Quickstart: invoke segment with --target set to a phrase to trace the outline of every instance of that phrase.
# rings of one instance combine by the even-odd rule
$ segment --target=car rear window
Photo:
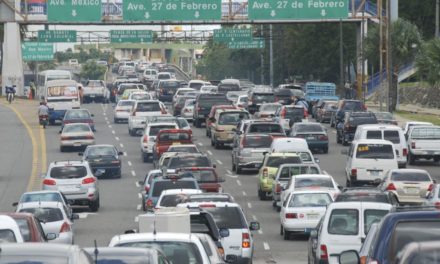
[[[195,183],[195,181],[184,180],[170,181],[158,181],[153,184],[153,189],[152,196],[155,197],[159,197],[161,194],[163,190],[176,189],[197,189],[197,187]]]
[[[307,124],[305,125],[301,124],[296,126],[296,131],[299,132],[323,132],[324,130],[322,126],[321,125],[313,124]]]
[[[253,104],[257,104],[273,102],[275,101],[275,95],[273,94],[260,94],[254,93],[252,96],[252,102]]]
[[[328,234],[341,235],[357,235],[359,231],[358,232],[359,226],[359,213],[357,209],[334,209],[331,213],[329,220],[328,229]]]
[[[390,203],[390,202],[387,195],[383,193],[380,193],[357,192],[353,193],[343,193],[338,195],[336,199],[336,202],[347,202],[354,201],[373,202],[386,203]]]
[[[131,99],[136,100],[150,100],[151,98],[152,97],[148,94],[132,94]]]
[[[249,118],[249,116],[247,113],[243,112],[234,112],[230,113],[226,112],[220,114],[218,122],[219,125],[237,125],[240,120]]]
[[[203,207],[204,210],[210,212],[213,216],[218,228],[237,229],[247,228],[246,224],[243,217],[242,213],[238,207]]]
[[[175,157],[171,158],[167,166],[169,170],[170,169],[180,168],[189,167],[209,167],[211,166],[210,162],[208,158],[204,156],[189,156],[187,157]]]
[[[367,139],[382,139],[382,131],[380,130],[369,130],[371,131],[367,131],[366,136]]]
[[[168,152],[175,152],[192,153],[197,153],[199,152],[197,148],[194,146],[182,147],[178,147],[170,146],[167,151]]]
[[[14,243],[16,242],[16,238],[14,232],[12,230],[8,229],[0,229],[0,243],[3,242],[7,242]],[[3,262],[6,263],[14,263],[12,262]],[[0,261],[3,261],[3,255],[2,258]]]
[[[410,171],[395,171],[397,172],[393,172],[391,178],[392,181],[402,181],[421,182],[427,182],[431,181],[428,175],[428,174],[422,172]]]
[[[390,141],[395,144],[399,144],[400,142],[400,136],[399,131],[393,130],[385,130],[384,133],[384,139]]]
[[[425,128],[427,127],[421,128],[415,127],[412,132],[411,134],[411,138],[418,139],[440,139],[440,128],[435,127]]]
[[[198,104],[203,107],[209,107],[215,105],[229,105],[232,103],[224,97],[217,98],[215,97],[213,98],[204,98],[200,100],[199,100]]]
[[[136,103],[133,101],[119,101],[118,104],[118,106],[132,106]]]
[[[50,176],[51,178],[60,179],[66,179],[81,178],[87,176],[87,170],[85,166],[64,166],[62,167],[53,167],[50,172]]]
[[[174,90],[180,87],[180,82],[176,81],[166,81],[161,83],[161,87],[165,89],[174,89]]]
[[[136,111],[141,112],[161,111],[161,108],[158,102],[152,102],[146,103],[147,102],[143,103],[138,103],[136,109]]]
[[[332,180],[329,178],[321,178],[312,177],[308,178],[294,178],[295,180],[295,186],[296,188],[315,187],[321,187],[334,188],[334,186]]]
[[[178,132],[176,133],[173,132],[169,133],[161,133],[159,137],[159,140],[162,141],[169,141],[190,140],[190,135],[191,134],[182,132]]]
[[[39,193],[31,194],[33,193],[25,194],[24,194],[20,200],[20,203],[32,202],[39,201],[54,201],[63,202],[63,199],[62,199],[60,194],[53,192],[55,193]]]
[[[181,203],[186,199],[187,195],[183,194],[173,194],[171,195],[166,195],[162,197],[160,202],[160,206],[165,207],[176,207],[177,205],[177,204]]]
[[[342,110],[347,111],[358,111],[362,110],[362,103],[359,101],[345,101],[344,103],[344,107],[343,105]]]
[[[35,214],[33,215],[38,219],[43,222],[51,222],[62,221],[64,218],[62,212],[59,208],[25,208],[20,210],[20,212]]]
[[[151,126],[149,132],[149,136],[156,136],[159,132],[160,130],[167,129],[174,129],[177,127],[175,126],[168,125],[165,125],[161,126]]]
[[[283,133],[284,131],[281,125],[277,124],[271,124],[273,123],[267,124],[269,123],[264,123],[262,124],[250,124],[249,131],[247,132],[252,133]]]
[[[90,147],[88,148],[86,153],[86,157],[90,157],[95,156],[93,157],[100,156],[116,156],[117,154],[117,153],[114,147],[110,146],[93,146],[95,147]]]
[[[265,111],[270,112],[274,112],[279,108],[282,106],[275,104],[265,104],[261,105],[261,106],[259,110],[261,112]]]
[[[88,111],[78,110],[74,110],[76,111],[68,111],[65,116],[65,119],[89,119],[90,117],[90,115]]]
[[[332,202],[332,200],[330,196],[326,193],[305,193],[301,194],[296,194],[292,195],[292,197],[288,205],[288,207],[317,207],[326,206]]]
[[[74,125],[66,126],[65,126],[62,132],[64,133],[68,133],[85,132],[90,132],[91,130],[89,125],[81,124],[72,124]]]
[[[389,211],[387,210],[368,209],[364,211],[364,232],[366,236],[372,224],[380,222],[381,220]]]
[[[356,158],[363,159],[394,159],[394,154],[392,145],[386,144],[359,144],[357,147]]]
[[[293,167],[283,167],[280,172],[279,177],[279,179],[286,180],[290,179],[292,176],[302,174],[320,174],[320,172],[318,169],[318,168],[311,166],[300,166],[296,167],[292,166]]]
[[[354,116],[349,118],[349,122],[351,125],[352,126],[356,126],[364,124],[377,124],[377,120],[375,116],[363,117],[358,117]]]
[[[291,116],[302,116],[300,117],[304,116],[304,108],[300,107],[302,108],[292,107],[285,107],[286,111],[286,115]]]
[[[219,180],[217,176],[214,171],[210,170],[192,170],[194,171],[189,171],[192,175],[199,183],[203,183],[218,182]]]
[[[242,141],[243,148],[269,148],[271,145],[273,138],[270,136],[254,136],[256,137],[250,136],[245,136]]]
[[[265,165],[267,167],[275,167],[277,168],[283,164],[290,163],[294,163],[299,164],[297,163],[302,163],[300,157],[296,156],[270,156],[267,161]]]

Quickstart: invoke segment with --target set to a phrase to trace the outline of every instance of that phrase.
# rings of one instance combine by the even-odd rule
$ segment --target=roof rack
[[[405,206],[397,206],[392,208],[391,211],[392,212],[403,212],[420,211],[438,211],[440,214],[440,212],[435,206],[423,205],[409,205]]]

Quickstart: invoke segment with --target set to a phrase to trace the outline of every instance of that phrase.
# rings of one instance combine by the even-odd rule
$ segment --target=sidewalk
[[[38,100],[16,99],[10,105],[3,96],[0,100],[0,104],[12,110],[17,116],[27,130],[32,143],[32,169],[27,188],[27,191],[41,190],[41,183],[40,174],[46,171],[47,167],[46,144],[45,131],[39,124],[37,113],[39,102]]]

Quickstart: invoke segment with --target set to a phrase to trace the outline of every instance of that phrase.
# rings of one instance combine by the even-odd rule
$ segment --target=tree
[[[92,60],[82,65],[80,75],[81,78],[91,80],[102,80],[104,79],[104,75],[107,69],[104,65],[99,65],[96,63],[97,62]]]
[[[424,79],[433,86],[440,86],[440,39],[436,38],[422,44],[420,51],[416,59],[416,67],[417,65],[419,75]]]

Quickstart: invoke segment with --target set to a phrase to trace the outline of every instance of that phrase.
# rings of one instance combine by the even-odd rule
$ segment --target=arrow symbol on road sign
[[[322,16],[326,16],[326,11],[323,9],[322,8],[321,15]]]
[[[72,16],[75,17],[77,16],[77,13],[75,9],[73,9],[72,12]]]
[[[122,42],[122,38],[119,38],[119,42]]]
[[[150,17],[150,16],[149,12],[145,12],[145,16],[143,16],[147,19],[151,18]]]
[[[198,11],[196,11],[194,15],[195,18],[198,18],[200,15]]]
[[[270,14],[272,17],[276,16],[276,14],[275,10],[272,10]]]

